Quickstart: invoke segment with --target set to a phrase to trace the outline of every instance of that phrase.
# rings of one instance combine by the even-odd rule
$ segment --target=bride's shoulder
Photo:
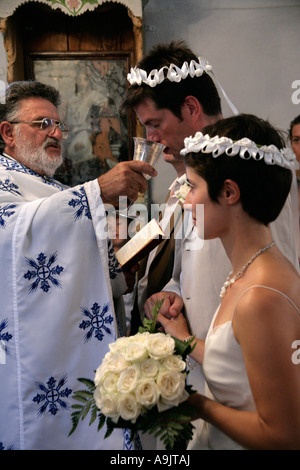
[[[269,279],[259,283],[248,286],[241,294],[236,305],[234,316],[240,318],[261,321],[273,320],[276,318],[283,318],[287,311],[300,313],[300,303],[299,298],[300,284],[300,280],[299,276],[294,276],[288,277],[283,275],[281,281],[277,278],[274,280]]]

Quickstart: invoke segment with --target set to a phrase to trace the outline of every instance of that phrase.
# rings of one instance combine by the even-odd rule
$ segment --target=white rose
[[[159,398],[159,391],[157,386],[154,380],[153,379],[150,379],[146,380],[140,381],[136,388],[135,393],[138,404],[139,403],[147,408],[150,408],[154,406],[157,402]]]
[[[97,408],[100,409],[101,405],[102,395],[98,387],[97,386],[94,392],[94,398]]]
[[[103,391],[110,393],[117,392],[117,385],[119,378],[119,374],[114,373],[112,372],[108,372],[104,377],[101,383]]]
[[[157,380],[157,385],[160,391],[161,395],[162,401],[173,406],[177,406],[180,403],[185,391],[185,374],[179,372],[167,370],[164,370],[159,373]]]
[[[125,348],[128,343],[129,339],[128,337],[119,337],[114,343],[110,343],[109,346],[109,350],[114,353],[117,352],[121,351]]]
[[[155,378],[158,372],[159,368],[159,362],[156,360],[152,358],[148,358],[140,364],[140,367],[141,373],[143,377]]]
[[[124,357],[120,352],[115,352],[117,353],[110,353],[110,355],[106,358],[105,363],[101,364],[103,365],[103,369],[106,373],[106,371],[111,371],[117,373],[118,373],[122,372],[125,368],[129,366],[129,364]]]
[[[133,365],[126,368],[126,369],[122,371],[119,377],[117,385],[118,391],[122,393],[129,393],[134,390],[135,386],[136,387],[140,372],[140,370],[138,366],[137,365]]]
[[[176,372],[181,372],[185,370],[186,366],[185,362],[183,361],[181,356],[179,355],[172,355],[163,360],[162,367],[164,367],[168,369],[169,370],[178,371]]]
[[[134,424],[141,411],[141,406],[137,401],[134,394],[133,393],[129,393],[120,397],[119,404],[119,412],[121,417],[125,420],[131,420]]]
[[[133,336],[129,337],[134,342],[140,342],[146,344],[147,340],[147,339],[150,335],[150,333],[149,332],[146,332],[142,333],[138,333]]]
[[[119,418],[118,394],[102,394],[98,388],[96,388],[94,393],[94,397],[97,408],[101,410],[102,413],[106,416],[110,418],[115,422],[117,422]]]
[[[162,333],[156,333],[148,336],[147,346],[148,350],[149,356],[155,359],[163,359],[167,357],[173,353],[175,348],[175,341],[170,335],[166,335]]]
[[[182,199],[184,202],[190,190],[190,186],[187,183],[183,183],[180,187],[176,195],[178,199]]]
[[[124,356],[127,361],[134,362],[139,362],[145,360],[148,356],[148,352],[144,343],[139,341],[135,342],[130,342],[126,347],[124,354]]]

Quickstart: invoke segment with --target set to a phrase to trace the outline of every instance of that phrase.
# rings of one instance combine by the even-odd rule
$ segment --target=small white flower
[[[184,202],[190,190],[190,186],[185,181],[175,193],[175,195],[177,198],[183,200]]]

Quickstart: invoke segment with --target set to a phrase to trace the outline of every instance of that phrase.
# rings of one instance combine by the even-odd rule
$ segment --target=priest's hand
[[[109,171],[99,177],[98,180],[101,192],[101,196],[104,203],[119,203],[119,196],[125,196],[133,203],[137,198],[139,193],[143,194],[147,189],[148,185],[147,181],[143,175],[143,173],[152,177],[157,175],[156,171],[152,166],[145,162],[139,161],[126,161],[118,164]]]

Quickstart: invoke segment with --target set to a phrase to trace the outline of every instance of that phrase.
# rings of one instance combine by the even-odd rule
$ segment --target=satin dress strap
[[[252,285],[243,291],[238,298],[235,305],[234,310],[234,312],[237,305],[237,304],[241,297],[248,291],[253,288],[264,288],[270,290],[279,294],[286,298],[295,309],[300,315],[300,310],[290,297],[289,297],[284,293],[281,291],[274,288],[268,286],[258,285]]]

